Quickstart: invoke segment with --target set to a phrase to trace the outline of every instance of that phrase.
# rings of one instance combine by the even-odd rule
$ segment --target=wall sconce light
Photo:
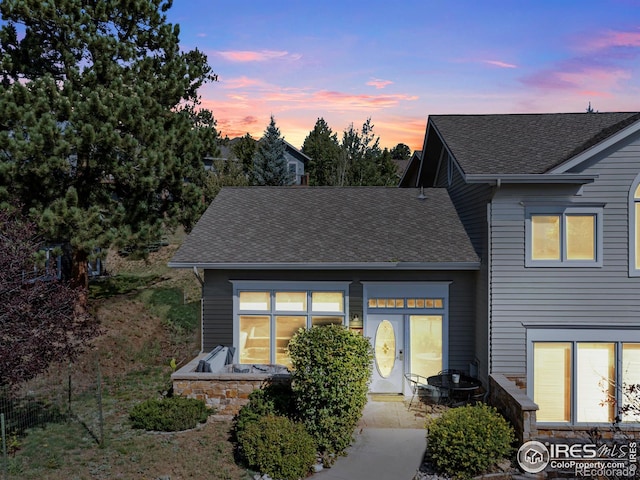
[[[361,327],[362,325],[362,321],[358,314],[354,314],[352,317],[350,324],[350,326],[357,327]]]

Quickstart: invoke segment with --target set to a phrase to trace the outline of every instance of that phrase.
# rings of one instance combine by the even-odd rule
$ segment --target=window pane
[[[416,303],[415,299],[411,298],[409,299],[407,299],[407,308],[414,308],[416,307]]]
[[[307,293],[305,292],[275,292],[275,309],[278,311],[306,311]]]
[[[289,342],[295,333],[301,328],[306,328],[306,317],[302,316],[276,316],[276,322],[275,326],[276,332],[276,342],[275,363],[291,367],[291,361],[288,350],[288,346]]]
[[[534,400],[538,405],[537,419],[542,422],[570,422],[571,391],[571,343],[553,343],[535,342],[534,347]]]
[[[434,307],[437,308],[443,308],[443,299],[435,299],[434,303]]]
[[[392,324],[387,320],[382,320],[379,324],[376,330],[374,344],[374,353],[375,363],[379,373],[382,378],[389,378],[395,364],[396,352],[396,341],[395,332]]]
[[[343,292],[312,292],[312,311],[343,312]]]
[[[428,377],[432,375],[436,375],[442,368],[442,316],[435,316],[410,315],[410,360],[411,372],[415,373]]]
[[[263,292],[241,291],[239,294],[239,306],[240,310],[261,310],[266,311],[270,310],[270,292]]]
[[[577,343],[576,391],[577,411],[577,422],[612,422],[614,417],[614,403],[607,400],[614,398],[615,392],[615,354],[614,343]]]
[[[240,324],[239,355],[240,363],[262,363],[266,364],[271,363],[270,358],[270,316],[240,316],[239,320]]]
[[[640,343],[623,343],[622,350],[622,370],[621,374],[622,382],[622,406],[629,403],[637,405],[638,399],[637,392],[626,394],[627,388],[632,385],[640,385]],[[622,414],[623,421],[628,422],[640,422],[640,412],[630,412]]]
[[[567,242],[567,260],[595,260],[595,215],[566,215]]]
[[[557,215],[531,215],[532,239],[532,247],[531,251],[532,259],[537,260],[560,260],[560,217]]]
[[[368,306],[371,308],[375,308],[377,307],[377,303],[375,298],[373,298],[368,300]]]
[[[343,317],[335,316],[313,316],[311,322],[313,326],[323,326],[333,324],[339,324],[337,325],[343,324]]]

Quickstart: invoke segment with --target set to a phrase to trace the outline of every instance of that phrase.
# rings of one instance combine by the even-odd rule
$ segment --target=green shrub
[[[286,480],[295,480],[308,476],[316,460],[316,447],[312,437],[307,432],[302,424],[293,421],[285,417],[270,415],[248,424],[239,439],[243,451],[249,467],[277,479]]]
[[[205,403],[201,400],[181,397],[167,397],[162,399],[153,399],[147,400],[135,406],[130,413],[130,419],[134,428],[156,431],[179,431],[193,428],[199,423],[205,422],[212,411],[206,407]]]
[[[492,407],[481,404],[472,406],[466,406],[449,410],[440,417],[432,421],[428,427],[427,453],[431,460],[439,471],[448,475],[463,479],[485,472],[497,462],[511,453],[513,443],[515,439],[513,429],[507,421]]]
[[[367,393],[371,372],[373,356],[371,345],[367,339],[350,331],[339,325],[329,325],[299,331],[288,344],[293,366],[292,379],[292,390],[299,417],[316,442],[326,462],[330,463],[335,454],[341,454],[352,443],[352,434],[367,401]]]
[[[249,424],[257,422],[263,417],[271,415],[292,417],[294,408],[291,387],[289,384],[273,383],[252,392],[249,396],[249,403],[242,407],[234,420],[234,429],[236,437],[238,439]]]

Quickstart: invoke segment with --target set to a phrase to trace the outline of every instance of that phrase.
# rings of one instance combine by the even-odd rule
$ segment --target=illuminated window
[[[538,208],[528,210],[526,218],[527,241],[526,246],[526,265],[530,267],[535,266],[601,266],[602,237],[601,214],[601,209],[574,207],[563,209],[555,209],[558,213]]]
[[[537,420],[542,423],[612,423],[617,415],[616,407],[622,406],[630,400],[624,385],[635,385],[640,383],[640,343],[624,342],[572,341],[545,342],[533,342],[533,399],[538,405]],[[621,416],[623,422],[639,422],[640,417],[630,413]]]
[[[333,290],[329,291],[313,288],[299,290],[293,289],[268,289],[243,290],[241,284],[236,290],[237,299],[238,343],[238,356],[240,363],[254,364],[259,363],[269,364],[274,363],[291,366],[288,348],[289,341],[299,329],[332,324],[346,324],[346,288],[342,291]]]
[[[380,308],[393,309],[403,309],[408,308],[412,309],[416,308],[423,309],[442,309],[444,304],[443,299],[441,298],[432,298],[428,299],[420,298],[370,298],[368,301],[369,308],[374,309]]]
[[[640,175],[634,184],[634,186],[631,191],[629,202],[629,276],[640,276],[640,182]]]

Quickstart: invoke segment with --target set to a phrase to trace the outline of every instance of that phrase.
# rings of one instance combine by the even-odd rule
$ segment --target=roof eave
[[[222,270],[335,270],[479,270],[480,266],[480,261],[462,262],[380,262],[324,263],[320,262],[314,263],[234,263],[196,262],[172,262],[167,263],[170,268],[192,268]]]
[[[472,175],[474,174],[465,175],[465,181],[468,183],[480,183],[493,185],[498,187],[504,184],[587,184],[595,182],[598,176],[593,174],[589,175],[583,174],[554,174],[547,173],[543,174],[484,174]]]

